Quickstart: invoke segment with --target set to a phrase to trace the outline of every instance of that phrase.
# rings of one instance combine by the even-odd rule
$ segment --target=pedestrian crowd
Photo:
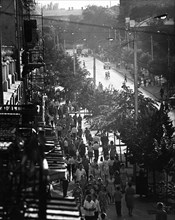
[[[73,184],[72,196],[75,197],[78,206],[81,214],[86,220],[90,219],[94,220],[101,219],[107,219],[106,214],[110,204],[115,204],[117,217],[122,215],[121,199],[125,197],[127,208],[128,206],[128,213],[131,217],[134,204],[134,198],[135,190],[132,186],[125,165],[120,162],[114,143],[108,139],[108,135],[105,131],[100,135],[92,136],[90,129],[86,127],[83,132],[82,125],[82,118],[80,114],[78,117],[76,113],[67,119],[69,122],[67,134],[63,136],[62,130],[56,124],[57,133],[65,158],[65,162],[67,165],[67,182],[63,180],[68,190],[68,182]],[[64,189],[64,196],[68,195],[67,194]],[[102,152],[101,154],[100,147],[102,147]]]

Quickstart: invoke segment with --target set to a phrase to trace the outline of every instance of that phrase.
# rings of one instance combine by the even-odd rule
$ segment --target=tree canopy
[[[89,107],[92,113],[92,128],[99,130],[104,130],[108,132],[120,133],[120,138],[124,144],[125,143],[128,148],[128,157],[131,162],[135,162],[140,164],[144,163],[146,167],[151,168],[160,169],[165,168],[171,156],[170,151],[172,147],[171,140],[174,130],[172,126],[172,123],[169,118],[166,111],[162,109],[158,109],[158,107],[152,99],[144,97],[142,93],[139,92],[138,101],[138,119],[137,124],[135,120],[134,99],[134,92],[130,89],[124,84],[122,91],[115,91],[111,94],[109,91],[99,92],[97,90],[90,101],[90,104],[87,103],[87,107]]]

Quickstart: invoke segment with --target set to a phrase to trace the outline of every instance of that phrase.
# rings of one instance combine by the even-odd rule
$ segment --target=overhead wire
[[[61,19],[57,19],[51,18],[43,17],[43,20],[53,21],[62,23],[77,24],[75,25],[87,26],[99,28],[111,30],[115,30],[124,31],[140,33],[160,35],[171,36],[175,36],[175,34],[160,32],[151,31],[145,30],[139,30],[138,27],[130,28],[128,30],[124,27],[113,27],[113,26],[97,24],[91,23],[80,22]],[[3,12],[3,11],[0,13],[13,16],[14,15],[16,14],[8,12]],[[18,15],[23,17],[25,15]],[[34,15],[31,16],[38,16],[34,14]]]

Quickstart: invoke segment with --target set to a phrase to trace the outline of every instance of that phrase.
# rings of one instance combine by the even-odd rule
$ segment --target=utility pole
[[[153,38],[151,34],[151,60],[155,59],[154,58],[153,45]]]
[[[135,103],[135,121],[137,125],[138,115],[138,74],[137,59],[137,34],[135,30],[134,33],[134,87]]]
[[[96,87],[96,63],[95,54],[93,51],[93,74],[94,86],[94,90]]]
[[[75,59],[75,44],[73,44],[73,70],[74,76],[76,74],[76,70]]]

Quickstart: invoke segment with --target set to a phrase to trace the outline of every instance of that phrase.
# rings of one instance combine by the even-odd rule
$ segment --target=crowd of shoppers
[[[124,164],[120,161],[113,141],[109,141],[107,132],[103,132],[99,135],[92,135],[92,133],[87,126],[84,130],[82,127],[82,118],[80,114],[78,116],[76,113],[72,116],[69,114],[58,120],[54,121],[56,133],[61,147],[64,154],[65,162],[67,165],[67,176],[61,180],[63,192],[63,197],[66,197],[69,185],[70,184],[72,189],[71,194],[75,199],[79,208],[82,218],[86,220],[97,220],[108,219],[107,214],[106,214],[110,204],[115,204],[116,216],[121,217],[123,213],[122,199],[124,199],[128,211],[128,215],[132,217],[133,213],[135,192],[135,188],[133,186]],[[162,220],[167,218],[165,210],[163,208],[162,203],[157,205],[156,220],[163,216]]]
[[[120,161],[113,141],[109,141],[106,131],[99,135],[92,135],[90,130],[87,126],[83,131],[82,126],[82,119],[81,115],[77,116],[76,112],[73,116],[69,116],[65,120],[65,126],[60,129],[60,123],[56,122],[56,129],[60,144],[64,153],[65,159],[67,166],[67,181],[73,183],[72,197],[74,195],[82,215],[86,220],[90,219],[94,220],[101,219],[107,219],[106,213],[110,204],[115,204],[117,217],[122,215],[121,199],[125,196],[126,203],[129,215],[131,216],[133,207],[135,190],[133,188],[124,165]],[[68,188],[66,180],[63,181]],[[68,132],[62,132],[66,128]],[[129,182],[128,188],[127,186],[127,182]],[[66,196],[65,191],[63,196]],[[102,152],[100,149],[102,146]]]

